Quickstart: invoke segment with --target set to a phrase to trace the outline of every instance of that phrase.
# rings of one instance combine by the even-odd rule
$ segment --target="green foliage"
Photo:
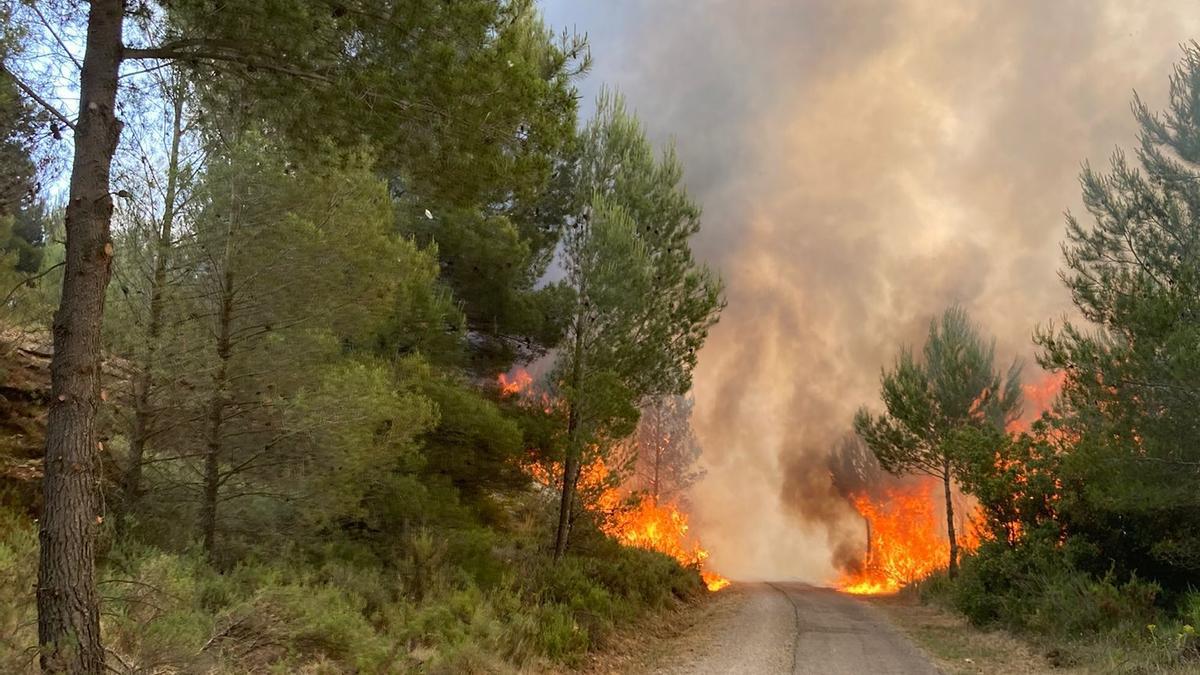
[[[168,553],[154,547],[126,542],[110,552],[99,584],[107,600],[102,626],[106,643],[116,661],[129,669],[194,669],[222,673],[281,672],[508,672],[552,662],[574,663],[613,630],[654,607],[662,607],[704,593],[698,575],[660,554],[622,547],[609,539],[556,565],[535,550],[507,563],[502,578],[484,587],[459,565],[470,564],[461,545],[444,546],[425,535],[420,546],[441,581],[426,577],[418,594],[419,571],[407,564],[395,566],[351,538],[339,537],[313,547],[294,547],[267,560],[249,560],[222,574],[215,571],[198,552]],[[24,516],[3,510],[0,519],[0,663],[7,672],[24,672],[34,654],[33,594],[27,584],[36,563],[36,534]]]
[[[19,206],[11,215],[7,233],[0,230],[0,248],[7,253],[16,255],[14,267],[16,271],[24,275],[36,275],[41,269],[44,247],[47,237],[49,210],[44,202],[36,201],[26,205]],[[4,218],[0,214],[0,222]]]
[[[297,439],[290,451],[295,453],[293,473],[289,478],[304,480],[298,491],[307,496],[301,507],[311,524],[318,527],[333,521],[373,521],[377,514],[372,512],[372,504],[382,499],[386,500],[397,486],[394,479],[397,473],[414,473],[422,464],[417,436],[437,423],[439,407],[415,391],[420,383],[409,378],[399,379],[386,364],[372,361],[352,361],[324,368],[316,372],[316,385],[309,390],[300,391],[287,411],[284,423],[285,433],[294,434]],[[420,372],[422,367],[416,363],[410,369]]]
[[[684,393],[700,346],[722,303],[720,282],[690,254],[700,212],[681,188],[682,169],[671,151],[656,160],[637,123],[610,99],[584,139],[577,132],[574,81],[590,60],[581,38],[549,34],[532,0],[290,2],[183,0],[142,4],[126,13],[124,61],[142,61],[119,81],[125,135],[117,146],[112,278],[103,319],[106,360],[101,433],[106,472],[106,505],[100,557],[104,641],[113,667],[127,672],[508,672],[576,661],[619,625],[703,592],[699,574],[662,555],[623,548],[580,517],[578,550],[557,565],[544,550],[557,502],[534,485],[522,465],[529,458],[559,456],[566,413],[495,397],[495,372],[550,352],[572,330],[589,365],[559,390],[580,408],[587,439],[614,442],[631,433],[645,397]],[[28,622],[34,545],[28,520],[0,515],[0,670],[24,670],[35,638]],[[56,213],[32,209],[10,216],[0,198],[2,268],[25,273],[50,271],[64,256]],[[20,125],[4,126],[20,102],[0,78],[0,142],[17,140]],[[49,16],[74,21],[85,13],[68,2]],[[165,118],[155,103],[171,104],[171,135],[159,139]],[[546,282],[557,255],[569,279]]]
[[[22,514],[0,507],[0,670],[13,673],[24,672],[34,667],[36,652],[32,647],[37,643],[34,585],[30,582],[36,578],[37,554],[37,528]]]
[[[952,433],[945,441],[957,459],[958,477],[963,490],[977,499],[987,532],[991,539],[1018,547],[1030,534],[1050,528],[1061,532],[1060,509],[1063,492],[1060,480],[1064,451],[1055,440],[1052,419],[1036,422],[1032,432],[1011,436],[992,427],[967,427]]]
[[[623,97],[605,90],[598,99],[596,114],[583,131],[575,166],[578,211],[564,236],[566,276],[579,295],[570,335],[582,334],[592,369],[612,371],[629,389],[635,399],[685,393],[689,388],[697,353],[724,304],[722,282],[707,267],[694,261],[689,241],[700,229],[700,210],[682,187],[682,167],[671,147],[658,159],[637,118],[627,111]]]
[[[542,354],[561,339],[571,304],[572,292],[564,284],[554,283],[538,287],[539,278],[545,271],[538,246],[552,246],[557,238],[557,229],[552,230],[553,235],[523,231],[509,214],[488,214],[466,209],[448,210],[426,216],[425,207],[416,204],[401,211],[400,230],[412,236],[421,246],[436,246],[436,254],[441,263],[441,278],[462,304],[465,322],[475,338],[471,345],[471,370],[485,375],[507,370],[515,358],[526,360]]]
[[[1159,585],[1132,577],[1120,582],[1111,574],[1095,577],[1076,568],[1071,561],[1071,549],[1055,546],[1052,529],[1030,535],[1022,547],[1012,547],[1000,542],[986,542],[975,554],[964,558],[960,576],[952,589],[952,599],[957,608],[978,624],[997,623],[1009,628],[1041,635],[1079,638],[1098,633],[1153,623],[1157,614],[1155,603],[1161,592]]]
[[[958,539],[954,524],[952,485],[969,470],[969,461],[991,464],[986,454],[987,443],[1000,439],[1005,425],[1020,416],[1020,364],[1015,360],[1004,375],[994,368],[994,342],[986,343],[964,309],[951,305],[939,319],[932,319],[920,363],[908,348],[902,348],[892,370],[881,372],[881,396],[887,412],[877,417],[863,407],[856,412],[853,426],[885,471],[895,474],[921,473],[942,480],[951,577],[957,573]],[[981,441],[985,451],[978,451]]]
[[[931,321],[920,362],[907,347],[902,349],[892,369],[881,373],[881,396],[887,412],[878,418],[863,407],[855,416],[855,429],[873,451],[883,468],[893,473],[922,473],[937,477],[958,474],[954,466],[958,460],[947,441],[950,435],[968,427],[1001,429],[1020,414],[1020,365],[1015,361],[1003,375],[994,366],[994,343],[986,343],[961,307],[951,306],[940,318]]]
[[[1094,543],[1104,554],[1095,564],[1150,576],[1169,588],[1180,592],[1200,574],[1200,534],[1192,525],[1200,516],[1200,486],[1195,468],[1200,465],[1200,434],[1193,420],[1200,400],[1200,251],[1200,232],[1194,212],[1200,196],[1196,138],[1200,136],[1200,110],[1194,104],[1200,88],[1200,46],[1190,42],[1170,81],[1169,107],[1162,113],[1151,112],[1138,97],[1133,108],[1141,130],[1134,163],[1120,150],[1114,154],[1108,174],[1085,166],[1081,179],[1084,203],[1092,222],[1068,216],[1064,279],[1081,314],[1098,329],[1090,331],[1071,322],[1039,332],[1045,366],[1066,371],[1062,427],[1075,446],[1063,463],[1062,480],[1070,489],[1062,510],[1073,534]]]
[[[14,214],[31,202],[37,191],[36,165],[32,157],[35,129],[42,116],[21,97],[16,83],[8,70],[9,64],[16,52],[19,44],[17,29],[11,20],[10,7],[0,7],[0,219]],[[19,227],[15,233],[22,233]]]
[[[524,451],[523,436],[517,423],[504,415],[500,407],[463,383],[430,374],[421,384],[422,391],[438,407],[441,421],[425,436],[425,453],[428,472],[447,478],[465,499],[478,502],[495,490],[510,491],[524,487],[530,481],[519,463]]]

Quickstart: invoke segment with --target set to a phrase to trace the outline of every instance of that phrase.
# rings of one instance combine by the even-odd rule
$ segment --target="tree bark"
[[[582,452],[580,434],[580,414],[579,410],[580,390],[582,382],[584,329],[585,317],[580,314],[576,319],[574,353],[572,376],[572,394],[568,412],[568,422],[567,447],[564,459],[563,484],[560,503],[559,520],[555,538],[554,560],[558,561],[565,555],[570,527],[572,504],[581,467]]]
[[[174,101],[172,138],[168,164],[163,213],[155,249],[154,266],[151,282],[145,358],[134,380],[134,416],[130,440],[129,462],[123,480],[124,514],[134,510],[139,499],[143,459],[148,440],[153,428],[153,412],[150,399],[157,353],[162,330],[162,319],[167,269],[171,251],[178,183],[180,145],[182,134],[183,94],[177,90]]]
[[[43,485],[44,508],[40,523],[40,549],[37,596],[41,669],[48,673],[97,674],[104,672],[105,658],[99,627],[99,606],[95,577],[95,536],[102,517],[100,512],[98,442],[94,424],[101,399],[101,323],[113,251],[110,233],[113,204],[110,192],[110,173],[122,126],[115,113],[119,69],[122,58],[123,1],[119,0],[91,0],[85,53],[80,78],[80,119],[76,126],[74,154],[65,219],[66,257],[60,305],[53,322],[54,354],[51,363],[52,397],[48,415]]]
[[[659,503],[662,455],[664,450],[664,445],[662,436],[663,430],[662,431],[663,423],[661,410],[656,407],[652,413],[654,416],[654,447],[655,451],[654,458],[652,496],[653,504],[656,508]],[[661,403],[656,403],[656,406],[661,405]]]
[[[873,548],[872,535],[872,529],[871,522],[869,518],[864,517],[864,522],[866,526],[866,554],[865,559],[868,567],[872,561]]]
[[[948,574],[950,578],[956,577],[958,572],[958,546],[954,523],[954,513],[952,497],[951,470],[949,460],[945,459],[943,467],[943,475],[949,548],[949,555]]]
[[[220,308],[218,313],[217,354],[219,361],[214,377],[213,390],[208,413],[204,470],[203,498],[200,515],[204,549],[211,560],[214,555],[217,524],[217,512],[220,484],[220,460],[223,442],[222,438],[228,381],[229,362],[231,355],[231,345],[234,293],[233,289],[232,246],[234,219],[232,213],[237,210],[236,189],[231,209],[230,222],[225,244],[224,261],[225,268],[221,286]]]

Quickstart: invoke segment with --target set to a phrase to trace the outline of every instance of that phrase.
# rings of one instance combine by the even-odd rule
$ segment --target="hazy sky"
[[[676,138],[690,190],[706,210],[696,252],[721,272],[728,285],[729,306],[701,355],[695,379],[696,423],[710,475],[694,492],[695,529],[709,546],[717,569],[733,577],[795,577],[822,582],[830,576],[829,542],[858,526],[845,505],[833,499],[820,460],[860,404],[875,402],[880,365],[890,361],[899,343],[919,341],[932,314],[959,301],[996,337],[1001,358],[1024,357],[1033,365],[1032,330],[1070,309],[1057,275],[1064,210],[1080,211],[1077,174],[1084,159],[1103,166],[1116,145],[1132,149],[1135,129],[1128,106],[1134,89],[1159,108],[1180,43],[1200,36],[1200,0],[1120,0],[949,2],[942,0],[544,0],[546,19],[558,29],[574,27],[590,36],[596,66],[582,89],[590,98],[602,82],[622,89],[656,141]]]

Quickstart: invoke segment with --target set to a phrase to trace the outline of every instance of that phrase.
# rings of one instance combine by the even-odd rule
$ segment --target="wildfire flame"
[[[498,383],[502,397],[507,397],[516,395],[528,390],[533,381],[531,375],[524,369],[518,368],[510,378],[506,373],[501,373],[498,378]]]
[[[861,568],[841,575],[834,584],[842,591],[855,594],[886,594],[898,592],[902,587],[947,567],[949,562],[949,549],[942,502],[943,498],[941,482],[930,478],[910,486],[888,489],[876,500],[865,494],[854,495],[851,500],[855,509],[862,517],[868,526],[868,549]],[[1023,393],[1027,406],[1026,415],[1008,425],[1007,431],[1012,434],[1028,431],[1032,421],[1051,408],[1065,381],[1065,372],[1047,373],[1039,382],[1022,385]],[[967,511],[966,523],[955,526],[960,552],[972,552],[979,546],[978,523],[982,513],[977,505]]]
[[[674,503],[657,503],[650,497],[643,497],[635,507],[618,511],[606,519],[601,529],[625,545],[653,550],[669,555],[684,565],[700,568],[702,578],[709,591],[718,591],[730,584],[729,580],[712,571],[703,569],[709,554],[689,533],[688,517]]]
[[[887,594],[897,592],[905,585],[921,579],[949,565],[949,549],[944,520],[936,506],[935,491],[941,488],[939,481],[921,481],[913,487],[887,489],[881,499],[873,501],[868,495],[856,495],[853,499],[854,507],[867,523],[869,548],[860,569],[843,574],[835,583],[839,589],[852,594]],[[956,534],[961,551],[970,551],[977,547],[978,541],[969,525]]]
[[[709,554],[689,531],[688,517],[675,502],[660,503],[648,495],[631,504],[626,494],[610,480],[610,470],[599,458],[581,468],[578,484],[578,493],[585,502],[587,508],[601,517],[601,531],[625,545],[657,551],[673,557],[683,565],[697,568],[708,590],[716,592],[730,585],[730,581],[705,567]],[[536,399],[532,390],[533,379],[526,370],[518,368],[512,375],[502,374],[496,379],[502,398],[521,396],[531,400]],[[531,460],[524,468],[537,483],[553,489],[561,488],[562,469],[560,464]],[[544,392],[539,403],[548,414],[554,409],[554,403]]]

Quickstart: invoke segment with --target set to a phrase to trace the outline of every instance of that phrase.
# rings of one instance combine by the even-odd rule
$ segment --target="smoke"
[[[729,306],[702,353],[695,378],[696,424],[709,473],[693,494],[695,528],[711,551],[715,569],[735,578],[770,577],[827,581],[861,535],[861,524],[831,477],[829,453],[844,435],[857,406],[877,403],[878,369],[891,361],[899,343],[920,343],[930,317],[957,301],[998,341],[998,359],[1033,358],[1032,331],[1071,310],[1057,276],[1064,209],[1080,210],[1076,175],[1084,159],[1103,165],[1116,145],[1132,146],[1135,130],[1128,104],[1135,87],[1152,105],[1162,103],[1178,44],[1200,34],[1200,10],[1192,0],[1134,3],[1112,0],[982,2],[795,0],[611,0],[600,4],[550,0],[543,6],[550,24],[588,30],[597,64],[583,91],[590,96],[603,81],[624,91],[657,142],[676,138],[691,193],[705,206],[705,227],[696,244],[698,255],[720,270],[728,285]]]

